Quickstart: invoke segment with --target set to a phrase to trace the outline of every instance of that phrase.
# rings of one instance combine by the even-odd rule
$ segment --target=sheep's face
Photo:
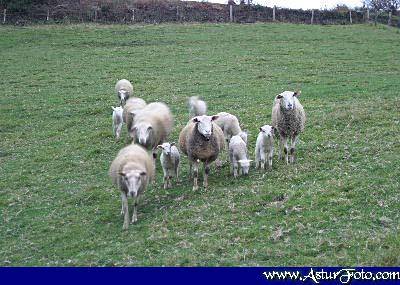
[[[171,155],[172,149],[172,147],[176,144],[173,142],[174,143],[170,143],[166,142],[168,143],[163,143],[162,145],[158,145],[157,148],[161,149],[164,154],[168,156]]]
[[[213,115],[215,116],[211,116],[203,115],[202,116],[198,116],[192,119],[194,123],[196,123],[198,131],[207,141],[211,139],[213,127],[212,126],[212,122],[218,119],[219,116]]]
[[[247,145],[248,135],[248,134],[247,130],[244,130],[240,132],[239,135],[243,140]]]
[[[266,137],[269,137],[267,138],[273,137],[274,131],[274,127],[269,125],[265,125],[260,128],[260,132]]]
[[[294,109],[295,107],[295,97],[301,96],[300,95],[301,91],[294,92],[288,91],[286,91],[276,96],[277,97],[275,98],[280,100],[280,105],[283,110],[290,111]]]
[[[147,123],[143,123],[139,124],[136,124],[133,128],[133,132],[137,142],[141,145],[147,148],[148,147],[150,147],[151,143],[151,139],[153,131],[151,124]]]
[[[121,105],[124,105],[126,101],[128,98],[127,99],[128,95],[128,92],[126,90],[122,89],[118,91],[118,96],[120,100]]]
[[[242,170],[243,174],[243,175],[247,175],[249,174],[250,164],[252,160],[245,159],[243,160],[239,160],[238,162]]]
[[[127,195],[133,197],[137,197],[137,195],[144,182],[143,183],[145,176],[146,178],[146,172],[137,170],[131,170],[129,171],[122,171],[121,170],[120,175],[122,179],[122,182],[127,190]]]

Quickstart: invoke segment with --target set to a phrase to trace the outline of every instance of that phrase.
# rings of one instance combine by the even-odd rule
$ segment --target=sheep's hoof
[[[123,230],[127,230],[128,228],[128,224],[125,224],[124,222],[123,229]]]
[[[198,191],[198,188],[200,187],[196,186],[193,186],[193,191]]]

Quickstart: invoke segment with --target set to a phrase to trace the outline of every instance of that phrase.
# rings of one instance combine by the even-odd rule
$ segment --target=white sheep
[[[132,128],[133,133],[135,141],[149,150],[153,152],[153,156],[154,170],[156,165],[157,152],[156,147],[164,142],[165,142],[172,130],[173,122],[173,118],[169,108],[166,104],[158,102],[154,102],[149,104],[144,108],[140,110],[135,113],[134,124]]]
[[[238,176],[238,167],[240,167],[239,170],[239,174],[248,175],[250,166],[250,162],[253,161],[247,158],[247,146],[245,142],[241,136],[237,135],[235,135],[230,139],[229,146],[229,154],[231,165],[231,170],[235,178]]]
[[[255,164],[256,168],[260,168],[264,169],[266,168],[266,164],[267,160],[269,169],[272,169],[272,163],[274,148],[274,127],[269,125],[265,125],[260,127],[260,131],[257,138],[256,142],[255,153]]]
[[[280,159],[282,156],[282,147],[285,153],[285,158],[287,165],[289,162],[288,138],[291,140],[290,157],[290,162],[294,164],[295,158],[295,147],[300,133],[304,131],[306,116],[303,107],[297,98],[300,96],[301,92],[286,91],[275,97],[274,104],[272,110],[272,125],[276,128],[280,138],[279,157]]]
[[[116,94],[120,102],[120,105],[124,106],[126,101],[130,98],[129,97],[133,95],[133,87],[130,81],[129,81],[125,79],[121,79],[116,83],[115,88]]]
[[[113,111],[112,116],[112,122],[113,133],[117,141],[118,140],[119,140],[121,133],[123,122],[123,108],[120,106],[116,107],[112,107]]]
[[[209,164],[216,160],[219,154],[224,147],[224,138],[223,133],[219,126],[214,123],[218,116],[208,116],[204,115],[195,117],[188,122],[188,123],[182,130],[179,137],[179,146],[181,151],[188,156],[190,168],[190,173],[193,165],[194,175],[193,190],[198,190],[198,166],[201,160],[204,164],[204,168],[205,172],[204,177],[204,188],[207,189],[208,185],[208,177],[210,170]]]
[[[171,182],[172,177],[175,177],[177,183],[178,182],[179,174],[180,154],[174,142],[170,143],[166,142],[156,147],[162,150],[160,157],[160,161],[162,166],[164,175],[163,179],[164,185],[164,189],[172,188],[172,180]]]
[[[121,212],[124,216],[123,230],[128,228],[129,220],[128,197],[133,197],[133,214],[131,223],[135,223],[137,220],[137,208],[140,197],[147,187],[148,183],[153,177],[154,174],[152,165],[152,161],[147,152],[144,148],[138,145],[132,144],[121,149],[111,164],[109,171],[109,174],[113,183],[121,190],[122,208]]]
[[[129,141],[133,139],[134,138],[133,125],[135,115],[137,111],[142,109],[146,107],[146,103],[143,99],[139,98],[132,97],[127,100],[125,105],[123,109],[123,119],[125,124],[126,122],[127,130],[127,141]]]
[[[207,111],[207,106],[206,102],[198,98],[200,97],[196,96],[191,96],[188,101],[189,113],[189,119],[190,119],[196,116],[206,115]]]

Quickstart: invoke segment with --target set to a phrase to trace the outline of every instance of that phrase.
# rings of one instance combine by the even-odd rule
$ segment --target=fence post
[[[312,11],[311,16],[311,26],[313,24],[314,20],[314,11],[313,9],[312,9],[311,13]]]
[[[367,12],[367,14],[366,21],[369,22],[370,16],[370,12],[368,7]]]
[[[95,17],[94,21],[97,22],[97,8],[95,8]]]
[[[134,22],[135,20],[135,9],[133,8],[131,9],[132,15],[131,21]]]
[[[392,15],[392,11],[389,11],[388,25],[389,27],[391,25]]]
[[[380,11],[376,9],[375,12],[375,14],[374,25],[377,26],[378,16],[379,12]]]
[[[230,5],[230,22],[233,22],[233,5]]]
[[[3,14],[3,24],[7,23],[6,22],[6,15],[7,9],[4,9]]]
[[[276,6],[274,6],[273,9],[273,21],[276,21]]]
[[[46,21],[49,21],[49,8],[47,8],[47,12]]]
[[[352,17],[351,10],[349,10],[349,16],[350,24],[352,24]]]

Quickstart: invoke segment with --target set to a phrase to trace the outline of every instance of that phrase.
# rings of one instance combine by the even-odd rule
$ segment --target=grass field
[[[130,26],[68,26],[0,27],[0,201],[1,213],[0,236],[0,265],[128,265],[228,265],[400,265],[400,98],[400,34],[398,30],[364,25],[342,26],[315,26],[280,24],[231,25],[225,24],[194,24],[188,25]],[[219,176],[212,171],[209,191],[193,192],[187,177],[187,159],[183,158],[183,183],[168,192],[162,189],[161,169],[158,164],[157,185],[148,189],[139,207],[139,222],[123,232],[120,211],[120,196],[107,174],[110,163],[125,141],[115,143],[111,131],[111,106],[116,104],[114,85],[121,78],[131,79],[137,95],[148,101],[165,101],[170,107],[176,120],[171,140],[176,140],[188,117],[186,102],[188,96],[199,95],[209,103],[210,113],[225,111],[236,114],[250,133],[249,150],[252,157],[259,126],[269,123],[273,97],[284,90],[302,89],[301,101],[307,114],[307,125],[298,145],[298,162],[293,166],[287,166],[275,157],[273,171],[265,174],[252,169],[249,177],[233,180],[226,164]]]

